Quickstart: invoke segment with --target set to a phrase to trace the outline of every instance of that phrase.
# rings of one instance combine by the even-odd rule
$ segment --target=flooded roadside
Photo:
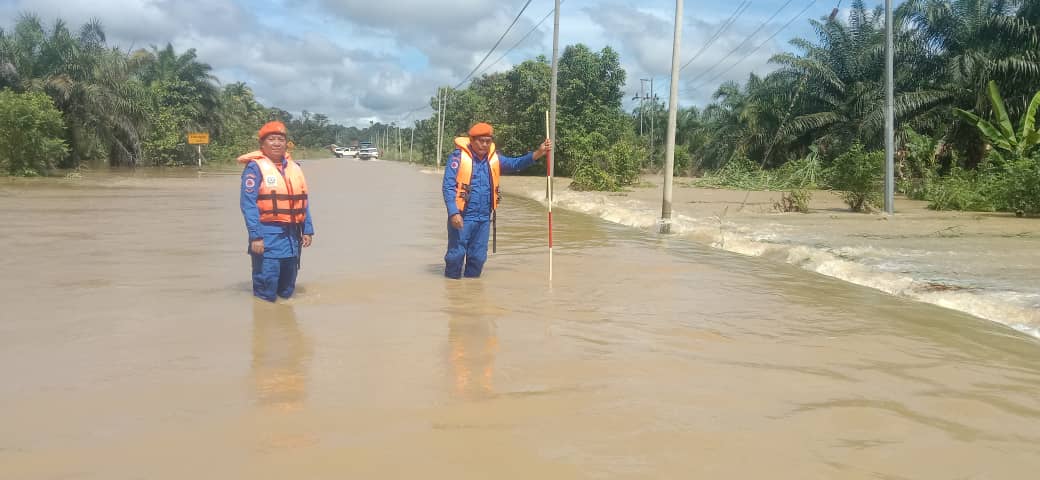
[[[815,192],[810,214],[776,213],[773,206],[782,193],[690,188],[678,179],[673,200],[673,232],[710,247],[789,264],[859,285],[975,315],[1040,337],[1040,256],[1040,218],[1016,218],[1011,214],[964,212],[939,212],[928,210],[925,202],[897,199],[896,216],[851,213],[833,192]],[[575,192],[567,189],[567,179],[556,179],[556,205],[620,224],[654,232],[661,213],[661,178],[644,177],[654,187],[636,187],[625,193]],[[544,200],[545,178],[509,177],[514,190],[531,199]]]

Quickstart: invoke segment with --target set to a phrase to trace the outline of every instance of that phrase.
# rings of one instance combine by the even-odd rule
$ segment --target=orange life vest
[[[286,153],[286,165],[283,172],[260,151],[254,151],[239,157],[238,161],[242,163],[255,162],[261,171],[261,178],[258,183],[257,203],[260,214],[260,221],[266,223],[286,223],[301,224],[305,221],[308,202],[308,187],[302,171],[297,163]]]
[[[456,202],[459,212],[463,212],[468,201],[472,176],[473,156],[469,148],[470,141],[469,137],[457,137],[454,144],[459,148],[461,155],[456,178]],[[493,192],[492,199],[492,211],[496,210],[501,197],[500,184],[500,164],[494,143],[489,146],[488,157],[490,168]]]

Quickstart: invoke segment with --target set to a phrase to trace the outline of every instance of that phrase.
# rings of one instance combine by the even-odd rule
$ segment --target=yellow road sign
[[[193,133],[188,133],[188,143],[193,145],[204,144],[209,144],[209,133],[204,133],[197,132]]]

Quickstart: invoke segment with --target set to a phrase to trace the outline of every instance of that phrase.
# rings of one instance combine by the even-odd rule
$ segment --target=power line
[[[813,0],[776,31],[768,38],[738,60],[732,63],[724,70],[718,73],[708,80],[691,89],[695,91],[706,85],[710,84],[741,63],[768,43],[796,20],[800,19],[803,14],[816,3],[817,0]]]
[[[745,38],[744,40],[717,62],[707,69],[703,71],[688,82],[687,85],[692,84],[705,76],[711,71],[718,66],[735,53],[751,40],[756,35],[771,21],[785,9],[794,0],[788,0],[782,5],[750,35]]]
[[[555,9],[551,9],[542,19],[517,42],[511,47],[500,57],[494,62],[488,65],[480,74],[482,75],[491,68],[507,57],[511,52],[528,38],[532,34],[549,18],[553,15]],[[561,6],[565,1],[566,0],[561,0]]]
[[[721,24],[719,29],[716,32],[701,48],[695,55],[680,68],[680,72],[688,66],[708,49],[736,20],[740,16],[748,9],[752,2],[744,0],[742,2],[728,19]]]
[[[462,86],[465,82],[469,80],[472,76],[483,64],[490,56],[521,17],[528,7],[532,2],[532,0],[527,0],[526,2],[512,22],[488,52],[472,71],[452,89],[457,89]],[[409,115],[424,108],[432,108],[428,104],[424,104],[409,111],[399,117],[403,119],[404,117]]]
[[[500,37],[485,56],[467,76],[453,88],[457,89],[470,79],[474,73],[478,70],[499,45],[511,29],[517,22],[531,3],[533,0],[528,0],[509,26]]]

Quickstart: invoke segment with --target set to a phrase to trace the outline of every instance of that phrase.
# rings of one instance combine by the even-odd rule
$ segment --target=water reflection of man
[[[445,310],[449,317],[449,362],[452,385],[451,390],[453,396],[468,399],[486,398],[494,394],[494,362],[499,346],[494,318],[497,314],[495,305],[486,298],[482,284],[476,283],[464,284],[446,283],[448,306]]]
[[[295,410],[301,407],[306,398],[307,376],[307,365],[310,359],[309,342],[301,331],[295,317],[295,311],[291,305],[254,302],[253,309],[253,317],[252,372],[255,398],[259,405],[285,410]]]

